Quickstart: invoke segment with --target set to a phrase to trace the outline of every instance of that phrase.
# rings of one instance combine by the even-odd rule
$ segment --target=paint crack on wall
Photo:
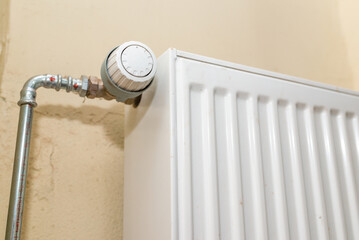
[[[54,182],[55,167],[53,161],[53,156],[55,152],[55,150],[54,146],[52,146],[50,155],[49,156],[49,162],[51,169],[51,176],[50,183],[52,192],[53,191],[55,190],[55,180]]]

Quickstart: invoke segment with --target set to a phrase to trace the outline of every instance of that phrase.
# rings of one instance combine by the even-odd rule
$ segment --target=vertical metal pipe
[[[21,233],[22,219],[25,194],[26,182],[28,163],[32,122],[33,112],[33,108],[37,106],[36,99],[36,91],[39,87],[52,88],[58,91],[64,88],[67,92],[71,91],[77,93],[82,97],[86,96],[88,88],[88,78],[82,75],[82,79],[74,79],[71,77],[64,78],[59,75],[52,75],[46,74],[36,76],[28,80],[25,84],[20,94],[21,97],[18,103],[20,107],[20,112],[16,145],[11,188],[8,215],[5,240],[19,240]]]
[[[11,188],[9,207],[8,214],[5,240],[11,240],[20,239],[22,220],[24,201],[25,196],[26,180],[27,173],[30,142],[32,122],[33,112],[33,106],[30,104],[23,104],[21,106],[19,118],[18,131],[17,137],[12,179]]]
[[[89,96],[89,82],[87,76],[81,76],[81,79],[76,79],[69,76],[67,78],[60,75],[55,75],[45,74],[41,75],[35,76],[27,81],[20,93],[20,98],[18,105],[21,107],[20,112],[17,137],[13,170],[9,205],[5,240],[19,240],[21,233],[22,219],[25,194],[29,152],[33,112],[33,108],[37,106],[36,99],[36,91],[39,87],[50,88],[57,90],[64,89],[68,92],[75,92],[81,97]],[[102,95],[98,95],[98,88],[101,84],[99,79],[93,87],[97,89],[93,97],[103,97],[109,101],[115,97],[107,93],[105,88],[99,90]]]

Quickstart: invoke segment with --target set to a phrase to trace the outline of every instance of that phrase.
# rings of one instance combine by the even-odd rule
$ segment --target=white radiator
[[[138,108],[128,108],[126,114],[124,201],[124,240],[191,240],[288,239],[359,239],[359,93],[288,76],[208,58],[175,50],[169,50],[159,58],[157,76],[153,85],[146,91]]]

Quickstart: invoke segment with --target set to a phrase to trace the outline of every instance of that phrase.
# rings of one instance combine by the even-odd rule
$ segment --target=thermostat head
[[[117,101],[124,102],[128,99],[134,98],[142,94],[151,84],[154,78],[156,72],[157,66],[156,58],[152,50],[144,44],[136,41],[129,41],[115,48],[108,54],[103,63],[101,69],[101,77],[107,91],[114,96],[115,96]]]

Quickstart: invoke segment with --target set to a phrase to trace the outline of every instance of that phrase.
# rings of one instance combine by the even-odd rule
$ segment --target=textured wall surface
[[[77,76],[85,74],[98,76],[101,63],[108,50],[125,41],[134,40],[142,41],[151,47],[157,55],[171,47],[208,56],[288,74],[349,88],[359,87],[354,78],[356,59],[358,53],[351,28],[356,28],[351,23],[354,14],[349,0],[338,6],[337,0],[268,1],[260,0],[197,1],[187,0],[180,1],[168,0],[105,0],[101,1],[89,0],[0,0],[0,39],[1,43],[0,76],[0,239],[5,233],[6,219],[18,116],[17,102],[22,85],[31,76],[42,73],[50,73]],[[23,227],[23,239],[95,239],[122,239],[123,174],[123,104],[101,100],[84,100],[74,95],[41,88],[38,92],[38,106],[35,111]],[[353,15],[347,15],[345,11],[350,11]]]

